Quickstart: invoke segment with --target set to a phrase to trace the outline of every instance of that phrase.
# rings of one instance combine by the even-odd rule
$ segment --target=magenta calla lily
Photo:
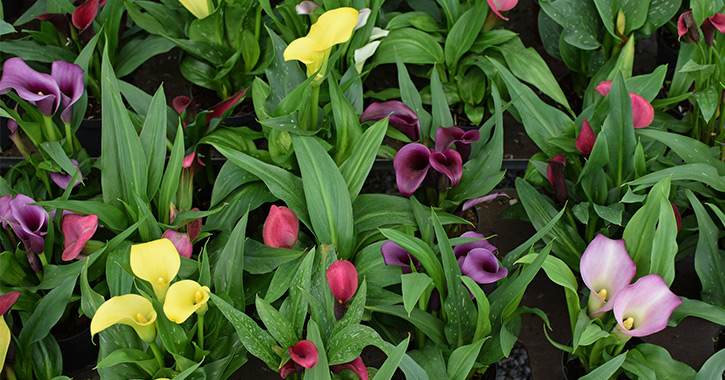
[[[683,35],[687,37],[688,42],[693,43],[700,41],[700,35],[693,16],[691,8],[681,14],[678,20],[677,27],[679,40]],[[721,33],[725,33],[725,14],[718,13],[710,17],[707,17],[700,26],[702,30],[705,40],[708,46],[713,46],[715,29]]]
[[[507,276],[508,272],[507,268],[500,265],[493,252],[484,248],[474,248],[469,251],[460,266],[462,274],[469,277],[480,284],[487,284],[495,282]]]
[[[364,363],[361,357],[357,357],[357,358],[350,362],[344,364],[334,365],[331,368],[336,375],[345,370],[350,370],[354,372],[361,380],[369,380],[367,368]]]
[[[431,152],[429,160],[432,168],[448,177],[451,183],[451,187],[456,187],[460,181],[462,174],[462,158],[458,151],[450,149],[443,152]]]
[[[358,279],[356,267],[350,261],[344,260],[339,260],[330,265],[326,271],[326,276],[329,287],[335,299],[338,303],[343,304],[350,300],[356,292],[358,285]]]
[[[414,111],[400,101],[393,100],[381,103],[376,102],[367,107],[363,113],[360,120],[361,122],[370,121],[377,121],[389,116],[389,124],[403,133],[412,141],[416,141],[420,140],[420,126],[418,118]]]
[[[36,201],[22,194],[18,194],[15,198],[9,201],[9,214],[6,218],[12,227],[17,237],[24,243],[27,250],[37,254],[43,252],[45,235],[47,234],[48,225],[50,216],[41,206],[29,204]],[[37,267],[33,269],[41,269]]]
[[[390,240],[383,243],[381,247],[381,251],[385,264],[399,266],[402,268],[402,273],[406,274],[412,272],[412,266],[419,269],[420,265],[419,260],[406,250],[394,242]]]
[[[596,314],[612,310],[613,306],[612,300],[616,298],[621,290],[630,284],[636,273],[636,266],[626,250],[624,240],[613,240],[599,233],[589,244],[582,256],[580,263],[580,270],[583,281],[590,290],[590,313]]]
[[[435,151],[442,152],[446,150],[455,143],[457,151],[460,153],[463,161],[467,160],[470,154],[471,149],[470,144],[479,140],[480,138],[480,133],[477,129],[466,131],[458,127],[452,126],[454,127],[441,127],[436,131],[435,144]]]
[[[425,145],[418,143],[410,143],[401,148],[396,155],[393,163],[396,176],[396,182],[400,193],[404,196],[409,197],[414,193],[424,180],[430,167],[430,158],[431,152]]]
[[[182,114],[187,108],[191,104],[192,100],[191,98],[184,96],[178,96],[173,99],[172,104],[172,105],[174,109],[178,114]]]
[[[510,10],[514,8],[517,4],[519,0],[487,0],[489,6],[492,11],[500,18],[508,21],[508,18],[503,16],[500,12]]]
[[[633,121],[634,128],[643,128],[649,126],[654,120],[654,108],[649,102],[638,94],[630,93]],[[611,88],[612,82],[610,81],[603,81],[594,89],[603,96],[607,96]]]
[[[67,261],[74,259],[79,255],[88,240],[93,236],[97,229],[98,225],[98,217],[95,215],[82,216],[73,214],[63,216],[62,227],[62,232],[65,237],[64,248],[62,255],[62,260]]]
[[[73,177],[73,173],[65,173],[51,172],[50,177],[56,185],[65,190],[69,186],[71,181]],[[82,173],[79,170],[77,178],[73,185],[74,188],[79,185],[83,179]],[[70,161],[75,168],[78,169],[80,164],[74,159],[70,159]]]
[[[47,74],[37,72],[31,68],[19,57],[7,59],[4,64],[2,76],[0,79],[0,94],[8,93],[13,88],[21,98],[36,106],[41,113],[47,116],[51,116],[55,114],[60,104],[61,96],[60,90],[56,81],[53,77]]]
[[[229,98],[216,105],[211,108],[210,113],[206,114],[206,122],[208,123],[214,118],[218,118],[222,116],[226,111],[233,107],[237,105],[244,96],[247,90],[248,89],[243,89],[235,94]]]
[[[319,358],[319,354],[317,349],[314,343],[308,340],[301,340],[293,347],[289,347],[289,352],[290,356],[294,362],[307,369],[311,369],[313,367],[317,364]]]
[[[596,136],[591,126],[588,121],[584,118],[581,130],[575,141],[575,145],[578,150],[586,156],[590,155],[596,141]]]
[[[72,107],[80,98],[83,94],[84,90],[84,81],[83,76],[84,70],[79,66],[75,64],[62,61],[54,61],[51,66],[51,76],[56,82],[61,94],[61,101],[60,106],[61,110],[61,120],[65,123],[70,123],[72,119]]]
[[[0,295],[0,317],[8,310],[13,306],[21,294],[21,291],[12,291],[7,293]]]
[[[670,291],[663,279],[659,275],[651,274],[641,278],[634,283],[624,288],[619,292],[614,300],[613,311],[618,324],[617,329],[628,336],[639,337],[650,335],[663,330],[667,325],[672,312],[680,306],[682,299]]]
[[[461,211],[465,211],[481,203],[488,202],[495,200],[499,197],[503,196],[504,197],[510,198],[510,196],[503,192],[496,192],[498,193],[491,194],[481,197],[470,199],[465,201],[461,207]]]
[[[279,369],[280,377],[283,379],[287,378],[290,375],[298,372],[301,368],[300,366],[293,361],[289,361],[283,366]]]
[[[193,250],[193,246],[190,237],[187,233],[175,231],[175,230],[168,229],[163,233],[162,238],[169,239],[177,250],[180,255],[187,258],[191,257]]]
[[[557,200],[560,204],[565,204],[567,197],[567,192],[564,174],[564,168],[566,164],[566,160],[563,154],[559,154],[548,160],[547,173],[547,177],[552,186],[554,187]]]
[[[292,249],[296,245],[299,226],[299,222],[294,212],[288,208],[283,206],[279,207],[272,205],[263,227],[263,236],[264,244],[271,247],[278,248]]]
[[[99,4],[99,0],[88,0],[82,4],[75,9],[72,14],[72,22],[74,26],[82,32],[88,28],[92,23],[96,16],[98,12]]]
[[[482,239],[477,241],[459,244],[453,247],[454,252],[455,256],[461,266],[470,251],[477,248],[482,248],[490,251],[491,252],[495,253],[499,250],[497,248],[487,241],[484,235],[473,231],[469,231],[464,233],[459,237],[464,238],[473,238]]]

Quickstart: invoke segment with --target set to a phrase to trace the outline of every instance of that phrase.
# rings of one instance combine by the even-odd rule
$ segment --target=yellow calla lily
[[[182,5],[196,17],[200,19],[207,17],[212,11],[210,4],[207,0],[179,0]]]
[[[146,243],[131,245],[130,265],[134,274],[138,277],[149,282],[152,286],[157,298],[163,303],[170,283],[178,273],[180,266],[180,256],[172,242],[168,239],[160,239]]]
[[[91,332],[92,336],[115,324],[124,324],[133,328],[142,340],[146,342],[153,342],[156,338],[156,323],[157,315],[150,300],[136,294],[125,295],[113,297],[101,305],[96,312],[91,322]]]
[[[350,39],[358,18],[358,11],[353,8],[347,7],[342,7],[325,12],[319,17],[316,23],[312,25],[307,36],[292,41],[284,51],[284,58],[286,61],[291,60],[298,60],[307,65],[307,75],[310,76],[319,70],[324,62],[329,56],[331,48],[336,44],[343,43]]]
[[[10,343],[11,337],[11,333],[8,326],[5,321],[1,314],[0,316],[0,370],[2,370],[2,367],[5,361],[5,359]]]
[[[195,312],[202,314],[208,309],[207,303],[209,299],[209,288],[201,285],[195,281],[191,280],[182,280],[172,284],[168,291],[166,299],[163,306],[163,310],[168,319],[179,324],[184,322]]]

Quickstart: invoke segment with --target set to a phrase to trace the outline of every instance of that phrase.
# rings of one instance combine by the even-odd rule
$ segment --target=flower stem
[[[164,366],[164,361],[161,353],[159,348],[156,343],[153,341],[148,343],[155,357],[160,369],[165,367]]]
[[[311,85],[312,94],[311,92],[310,111],[310,123],[308,129],[313,130],[317,128],[318,118],[318,106],[319,100],[320,84],[313,82]]]
[[[57,141],[59,140],[58,136],[56,132],[56,129],[53,123],[52,116],[48,116],[44,115],[43,117],[46,134],[49,141]]]
[[[197,329],[198,344],[200,349],[203,351],[204,347],[204,315],[202,314],[198,314]]]
[[[66,141],[66,145],[72,155],[74,153],[73,136],[73,135],[71,131],[71,127],[70,123],[64,123],[65,129]]]

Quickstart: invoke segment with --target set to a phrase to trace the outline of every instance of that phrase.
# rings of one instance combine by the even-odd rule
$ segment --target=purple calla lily
[[[40,73],[32,69],[19,57],[7,59],[4,64],[2,76],[0,79],[0,94],[8,93],[13,88],[21,98],[36,106],[41,113],[47,116],[51,116],[55,114],[60,104],[61,96],[60,90],[56,81],[51,75]]]
[[[73,175],[72,173],[68,173],[64,174],[56,172],[51,172],[50,176],[54,183],[64,190],[68,187],[72,179]],[[72,186],[75,187],[79,185],[83,179],[82,173],[79,170],[78,177]],[[80,168],[79,167],[79,163],[74,159],[70,159],[71,162],[76,169]]]
[[[386,265],[395,265],[401,267],[404,274],[411,273],[412,269],[411,265],[416,268],[420,267],[420,261],[402,247],[392,241],[387,241],[381,245],[381,252],[383,256],[383,259]]]
[[[611,301],[617,297],[621,290],[630,284],[636,273],[636,265],[632,260],[626,250],[624,240],[613,240],[599,233],[590,243],[583,254],[580,263],[580,270],[583,281],[590,290],[589,305],[589,314],[597,314],[611,310],[614,305]]]
[[[473,231],[469,231],[464,233],[459,237],[466,238],[477,238],[482,240],[477,241],[459,244],[453,247],[455,256],[459,263],[460,267],[468,254],[474,249],[478,248],[482,248],[490,251],[491,252],[495,253],[499,250],[497,248],[487,241],[484,235]]]
[[[430,160],[431,152],[425,145],[418,143],[410,143],[401,148],[396,155],[394,159],[394,168],[396,175],[396,181],[399,191],[403,196],[410,197],[417,189],[424,180],[431,165]]]
[[[56,82],[61,94],[61,119],[65,124],[71,121],[73,112],[72,107],[80,98],[83,94],[84,90],[84,81],[83,76],[84,70],[78,65],[62,61],[54,61],[51,66],[51,76]]]
[[[501,196],[505,197],[510,198],[510,196],[503,192],[499,192],[492,194],[481,197],[470,199],[465,201],[462,206],[461,212],[465,211],[481,203],[493,201],[494,200]]]
[[[500,266],[493,252],[484,248],[474,248],[468,252],[463,261],[462,265],[460,265],[462,274],[468,276],[479,284],[489,284],[506,277],[508,273],[507,268]]]
[[[293,347],[289,347],[289,353],[293,361],[306,369],[310,369],[316,365],[319,358],[319,354],[317,349],[314,343],[308,340],[301,340]]]
[[[14,199],[9,202],[12,221],[9,219],[11,225],[17,237],[24,242],[26,249],[33,251],[35,253],[39,253],[43,252],[44,246],[44,238],[47,232],[49,218],[49,214],[40,206],[30,204],[36,201],[22,194],[18,194]]]
[[[457,151],[449,149],[444,152],[431,152],[429,160],[430,162],[430,166],[435,170],[447,176],[451,183],[451,187],[456,187],[460,181],[462,174],[462,160],[461,156]]]
[[[477,129],[466,131],[458,127],[452,126],[454,127],[440,127],[436,132],[435,151],[442,152],[448,149],[451,145],[455,143],[457,151],[460,153],[463,161],[466,161],[470,155],[471,148],[470,144],[479,140],[480,138],[480,133]]]
[[[393,100],[382,103],[373,103],[364,110],[360,122],[381,120],[389,115],[389,124],[402,132],[412,141],[416,141],[420,140],[420,126],[418,118],[414,111],[402,102]]]
[[[65,237],[64,248],[62,255],[62,260],[67,261],[71,260],[79,256],[86,243],[93,235],[97,229],[98,223],[98,217],[95,215],[80,216],[80,215],[71,214],[63,217],[62,226],[62,232]]]
[[[682,303],[682,299],[670,291],[663,279],[659,275],[651,274],[638,279],[634,284],[629,285],[621,290],[614,301],[613,311],[618,324],[617,329],[627,335],[637,337],[647,336],[663,330],[667,325],[672,312]]]
[[[369,378],[367,369],[361,357],[357,357],[357,358],[350,362],[342,364],[334,365],[331,368],[336,375],[345,370],[350,370],[354,372],[361,380],[368,380]]]

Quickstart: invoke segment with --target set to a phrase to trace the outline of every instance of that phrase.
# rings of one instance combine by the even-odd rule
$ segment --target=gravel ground
[[[531,380],[531,369],[528,354],[526,350],[521,344],[517,342],[508,358],[503,359],[497,363],[498,368],[496,380]]]

